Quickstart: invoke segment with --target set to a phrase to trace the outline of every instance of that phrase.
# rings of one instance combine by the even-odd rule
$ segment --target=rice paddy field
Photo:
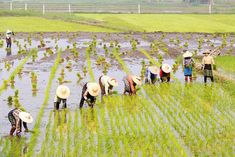
[[[167,31],[168,25],[162,24],[161,28],[155,23],[136,22],[134,14],[128,24],[123,22],[123,27],[135,28],[140,31],[147,30],[147,32],[122,32],[116,27],[106,26],[113,25],[110,21],[105,27],[100,25],[85,26],[89,24],[74,23],[57,20],[53,22],[47,19],[43,22],[48,23],[48,27],[39,27],[36,22],[41,20],[33,17],[12,17],[18,20],[11,50],[5,48],[5,34],[1,33],[0,50],[0,103],[1,107],[0,114],[0,157],[66,157],[89,156],[137,156],[141,157],[150,156],[230,156],[234,156],[235,120],[235,112],[234,108],[235,98],[235,75],[234,71],[235,37],[234,33],[225,33],[234,31],[234,20],[233,15],[227,17],[233,19],[227,23],[215,18],[215,27],[200,26],[203,33],[197,33],[194,22],[190,32],[190,27],[176,33],[177,29],[167,33],[154,31]],[[204,84],[202,71],[195,67],[193,76],[193,83],[185,83],[182,68],[182,53],[184,49],[193,52],[196,63],[201,63],[203,50],[208,49],[214,49],[219,48],[219,56],[214,58],[217,66],[215,83]],[[138,88],[137,95],[133,96],[126,96],[122,95],[124,87],[123,78],[126,74],[131,73],[141,76],[144,81],[145,68],[151,64],[160,65],[168,62],[173,68],[171,83],[162,83],[158,82],[154,85],[144,84]],[[84,108],[80,110],[79,105],[83,85],[90,80],[98,82],[98,78],[104,74],[114,77],[118,80],[119,86],[114,89],[114,95],[101,99],[99,95],[94,109],[89,108],[86,103]],[[33,123],[28,125],[30,132],[22,132],[21,138],[8,136],[11,127],[6,114],[16,106],[31,113],[34,119]],[[53,101],[56,89],[59,84],[65,84],[70,88],[71,94],[68,100],[68,108],[54,111]],[[94,16],[95,20],[109,19],[109,15],[102,15],[98,17]],[[118,19],[116,26],[127,17],[116,15]],[[36,20],[30,27],[31,23],[25,26],[25,21],[30,20]],[[0,30],[4,31],[9,25],[1,26]],[[79,15],[89,19],[94,18],[88,15]],[[189,19],[193,19],[199,15],[190,15]],[[144,15],[144,19],[148,20],[148,15]],[[41,33],[34,32],[40,28]],[[198,18],[198,20],[206,21],[206,19]],[[161,18],[166,18],[163,14]]]

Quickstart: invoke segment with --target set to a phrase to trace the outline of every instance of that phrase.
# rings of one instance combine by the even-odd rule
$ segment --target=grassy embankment
[[[196,14],[83,14],[85,13],[79,14],[49,13],[43,16],[39,13],[31,12],[26,12],[18,11],[12,12],[2,11],[0,14],[0,32],[4,32],[5,30],[9,28],[17,32],[44,32],[67,31],[72,31],[95,32],[124,32],[133,31],[144,32],[142,31],[151,32],[157,31],[170,32],[202,32],[206,33],[225,32],[234,32],[235,28],[235,15],[231,14],[202,15]]]

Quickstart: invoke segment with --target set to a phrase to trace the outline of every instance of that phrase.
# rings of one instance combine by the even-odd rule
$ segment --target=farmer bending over
[[[160,68],[160,78],[162,82],[170,82],[170,75],[171,69],[172,69],[170,65],[166,64],[163,64]]]
[[[62,100],[63,106],[62,108],[67,108],[67,103],[66,103],[68,96],[69,98],[70,92],[70,91],[68,87],[64,85],[59,85],[61,86],[58,86],[56,90],[56,94],[54,100],[54,109],[59,110],[59,106]]]
[[[136,93],[136,85],[139,85],[140,87],[141,83],[141,78],[134,75],[131,75],[129,74],[123,78],[124,84],[125,85],[124,90],[124,94],[129,93],[129,95],[135,95]]]
[[[8,118],[12,126],[11,131],[10,129],[10,134],[12,137],[14,133],[16,130],[16,135],[19,136],[20,136],[22,129],[21,130],[22,126],[22,122],[23,120],[23,125],[25,129],[26,133],[28,131],[27,124],[27,123],[31,123],[33,122],[33,118],[32,117],[29,113],[21,111],[20,109],[16,108],[12,110],[8,113]]]
[[[146,68],[145,79],[145,83],[148,83],[153,84],[157,81],[157,77],[159,73],[159,68],[156,66],[150,66]]]
[[[100,91],[100,86],[96,83],[92,82],[88,82],[90,83],[87,83],[83,86],[81,98],[80,103],[80,108],[82,108],[84,103],[85,100],[92,109],[96,101],[96,97],[97,97]]]
[[[99,78],[99,83],[101,90],[101,96],[106,95],[107,97],[110,93],[111,96],[112,92],[113,87],[117,87],[118,85],[118,84],[117,80],[108,76],[104,75]]]

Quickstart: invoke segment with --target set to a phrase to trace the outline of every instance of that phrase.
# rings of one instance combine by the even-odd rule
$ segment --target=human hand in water
[[[15,134],[19,137],[21,137],[21,132],[19,131]]]

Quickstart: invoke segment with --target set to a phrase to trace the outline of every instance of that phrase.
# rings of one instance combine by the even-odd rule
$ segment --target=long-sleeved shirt
[[[110,83],[109,85],[108,81],[110,78],[111,77],[105,75],[101,77],[101,82],[104,87],[105,91],[105,95],[108,95],[109,93],[110,87]]]
[[[14,109],[13,113],[12,113],[16,121],[16,133],[22,132],[21,131],[21,129],[22,121],[19,117],[20,112],[23,112],[19,109]],[[23,122],[23,125],[26,130],[27,128],[27,123]]]
[[[202,60],[202,63],[203,65],[208,64],[215,64],[214,60],[212,56],[208,55],[209,56],[204,56]]]

